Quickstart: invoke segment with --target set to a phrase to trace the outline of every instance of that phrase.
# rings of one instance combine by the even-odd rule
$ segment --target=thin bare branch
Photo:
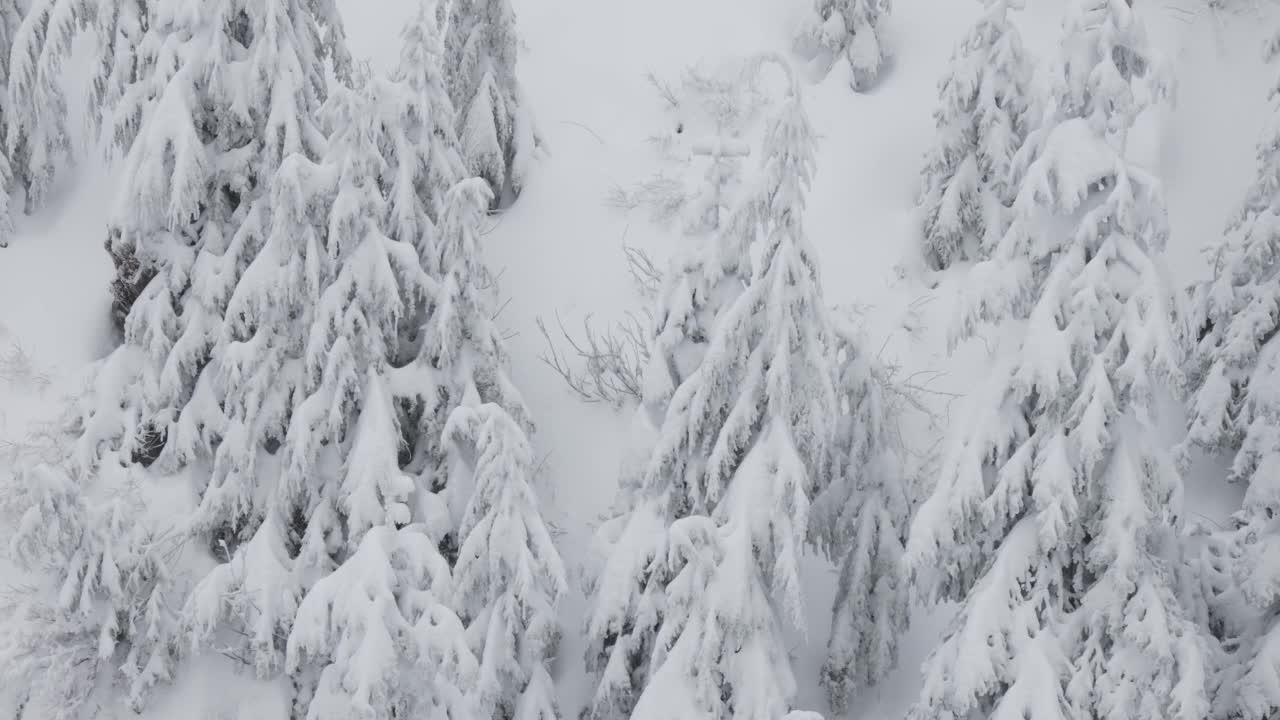
[[[623,249],[626,256],[628,271],[642,294],[647,298],[651,298],[657,294],[663,281],[663,273],[653,261],[650,255],[645,250],[632,246],[624,245]]]
[[[12,342],[7,350],[0,353],[0,379],[12,385],[28,386],[40,390],[47,388],[51,383],[51,379],[49,375],[36,369],[35,364],[31,357],[21,345],[16,342]]]
[[[490,321],[496,321],[505,310],[511,302],[511,298],[509,297],[501,303],[490,316]]]
[[[646,74],[646,79],[657,91],[660,96],[672,110],[679,107],[680,103],[675,93],[669,84],[658,78],[654,72],[650,71]]]
[[[591,134],[601,145],[607,145],[606,141],[595,131],[591,128],[583,123],[571,120],[562,120],[561,122],[565,124],[575,126],[580,128]]]
[[[630,400],[639,400],[641,396],[641,380],[644,365],[648,358],[645,325],[635,313],[628,313],[627,317],[616,329],[599,332],[591,326],[591,314],[584,317],[582,339],[577,339],[567,330],[557,313],[557,320],[562,340],[584,365],[581,369],[575,369],[553,339],[541,318],[537,318],[536,323],[547,344],[547,350],[539,358],[561,377],[573,392],[586,402],[605,402],[620,408]]]

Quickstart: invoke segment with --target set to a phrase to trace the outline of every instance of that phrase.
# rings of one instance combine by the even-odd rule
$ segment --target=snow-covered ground
[[[499,320],[509,329],[514,376],[535,416],[542,497],[570,568],[579,569],[594,525],[613,500],[620,457],[627,444],[628,415],[603,404],[583,404],[540,359],[546,345],[536,323],[542,317],[554,328],[557,314],[573,329],[590,313],[602,326],[643,305],[627,272],[623,246],[641,247],[661,259],[680,238],[606,202],[610,189],[643,180],[658,166],[649,137],[670,130],[671,119],[646,76],[676,78],[683,69],[767,51],[787,51],[805,0],[515,0],[525,46],[519,69],[546,148],[517,204],[496,219],[485,239],[491,265],[500,273],[506,304]],[[907,373],[927,373],[941,419],[984,365],[984,348],[966,347],[950,359],[946,353],[949,281],[930,291],[918,277],[911,254],[913,211],[920,158],[931,139],[936,88],[955,42],[980,8],[967,0],[896,0],[886,39],[895,57],[877,88],[854,95],[840,70],[806,88],[809,111],[822,141],[806,224],[822,263],[824,288],[830,303],[864,305],[869,339]],[[1195,0],[1137,1],[1155,41],[1174,64],[1179,86],[1175,108],[1150,120],[1143,153],[1166,181],[1173,232],[1168,258],[1175,277],[1185,282],[1206,271],[1197,249],[1220,231],[1252,176],[1254,143],[1262,127],[1271,74],[1261,63],[1261,41],[1270,24],[1244,3],[1216,14]],[[20,220],[18,239],[0,254],[0,465],[36,424],[56,416],[78,370],[110,347],[106,286],[112,267],[101,245],[113,187],[111,173],[87,159],[45,212]],[[190,717],[193,706],[235,717],[273,717],[269,690],[245,685],[240,693],[225,691],[231,676],[217,663],[158,700],[153,717]],[[946,623],[946,611],[918,614],[896,675],[861,699],[849,717],[899,718],[917,691],[918,667]],[[384,67],[396,59],[398,31],[415,2],[345,0],[352,49]],[[815,678],[823,656],[832,571],[816,558],[809,566],[810,637],[795,641],[804,708],[826,709]],[[557,667],[562,710],[573,717],[586,695],[580,633],[587,603],[577,583],[561,609],[566,635]],[[1028,46],[1036,52],[1053,50],[1061,0],[1032,0],[1020,19]],[[908,428],[915,449],[931,448],[940,432],[921,422]],[[1219,519],[1231,504],[1219,491],[1196,510]]]

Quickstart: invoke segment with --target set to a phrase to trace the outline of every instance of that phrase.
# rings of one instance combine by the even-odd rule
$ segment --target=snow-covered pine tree
[[[401,469],[401,432],[390,380],[392,364],[398,361],[399,323],[415,319],[410,311],[433,286],[424,272],[412,243],[390,239],[378,226],[386,211],[380,179],[385,167],[377,145],[382,130],[377,97],[365,79],[360,91],[339,90],[325,107],[332,130],[326,164],[334,175],[325,246],[336,272],[322,294],[306,347],[308,393],[293,415],[284,448],[286,469],[276,498],[308,521],[292,571],[296,575],[320,575],[301,601],[288,640],[286,670],[304,690],[309,670],[320,669],[314,695],[297,703],[309,719],[435,717],[463,720],[480,714],[465,692],[475,682],[477,667],[458,617],[449,607],[453,593],[450,568],[436,546],[450,527],[445,502]]]
[[[445,55],[435,15],[437,8],[447,4],[425,0],[403,34],[399,62],[389,79],[378,79],[378,106],[381,117],[380,147],[387,164],[384,174],[389,216],[386,229],[391,238],[414,244],[431,276],[439,277],[440,228],[445,195],[452,186],[467,176],[454,124],[455,110],[450,98],[444,70]]]
[[[1255,478],[1259,467],[1275,449],[1270,438],[1274,436],[1267,378],[1269,356],[1278,323],[1271,310],[1280,298],[1280,290],[1274,283],[1280,258],[1280,221],[1271,205],[1280,181],[1280,126],[1269,130],[1257,147],[1258,169],[1240,210],[1231,220],[1223,236],[1204,248],[1214,275],[1192,288],[1190,323],[1197,333],[1196,346],[1189,360],[1192,397],[1188,444],[1207,450],[1237,452],[1231,474],[1233,480],[1248,482]],[[1268,60],[1280,53],[1280,35],[1268,45]],[[1272,92],[1280,112],[1280,89]]]
[[[228,266],[220,273],[224,297],[256,249],[254,236],[240,238],[220,237],[194,259],[166,249],[168,243],[193,245],[182,229],[209,227],[219,235],[264,222],[254,200],[270,196],[270,176],[287,155],[298,150],[315,159],[321,139],[312,121],[297,121],[314,113],[324,96],[324,63],[329,60],[341,78],[350,66],[332,0],[275,0],[241,16],[241,0],[217,0],[191,16],[176,12],[164,1],[147,7],[112,3],[102,4],[95,18],[103,52],[94,86],[111,120],[111,139],[126,156],[126,169],[141,182],[185,182],[183,186],[145,189],[154,196],[140,201],[127,197],[121,204],[138,216],[114,222],[106,244],[116,266],[113,309],[119,325],[156,272],[168,264],[197,261]],[[187,30],[209,38],[209,44],[186,40],[200,52],[183,54],[177,44],[162,42],[169,37],[182,37]],[[276,7],[282,3],[284,17],[298,6],[298,33],[287,30]],[[231,164],[208,162],[208,147],[227,157]],[[253,102],[247,106],[238,87],[248,84]],[[276,61],[298,74],[277,76]],[[189,264],[170,272],[181,279],[192,268]],[[147,29],[142,37],[134,39],[139,23]],[[243,63],[232,61],[238,52],[247,55]],[[138,59],[132,62],[120,60],[121,53]],[[151,121],[150,114],[175,116]]]
[[[147,351],[140,418],[148,428],[123,435],[121,447],[143,462],[156,458],[164,471],[181,467],[198,458],[213,459],[212,478],[201,492],[203,513],[251,533],[253,509],[240,503],[255,495],[252,469],[259,444],[275,447],[282,439],[303,382],[301,335],[321,289],[323,228],[310,196],[322,173],[315,164],[324,152],[325,138],[316,116],[326,93],[325,64],[331,58],[344,71],[341,39],[325,39],[326,2],[221,0],[194,13],[156,9],[153,40],[187,62],[175,65],[163,53],[138,87],[126,90],[125,99],[154,94],[157,98],[128,154],[125,200],[109,235],[112,257],[136,257],[140,277],[153,276],[127,311],[125,343]],[[274,177],[288,159],[291,165],[281,181]],[[118,117],[137,111],[126,105]]]
[[[29,584],[9,589],[0,602],[0,676],[7,687],[21,688],[23,716],[68,720],[82,718],[83,707],[104,675],[119,674],[129,704],[140,707],[150,687],[171,677],[179,651],[180,626],[172,603],[180,602],[168,562],[180,548],[180,536],[145,510],[146,492],[124,465],[114,462],[90,466],[91,459],[72,452],[63,462],[18,469],[3,498],[9,528],[9,557],[29,574]],[[100,422],[128,422],[130,407],[116,407],[111,417],[101,406],[99,388],[132,379],[127,376],[112,376],[110,366],[96,375],[98,386],[89,386],[66,413],[70,433],[82,433],[93,415]],[[86,489],[105,489],[105,493],[91,498]]]
[[[734,192],[737,188],[742,164],[750,153],[750,149],[746,142],[721,132],[715,137],[695,143],[691,149],[691,155],[708,157],[708,161],[705,175],[706,191],[697,196],[693,222],[689,223],[687,231],[713,233],[719,229],[724,214],[731,211]]]
[[[790,99],[766,131],[762,185],[722,228],[711,256],[754,257],[745,288],[712,318],[705,354],[670,396],[650,458],[629,494],[634,508],[602,529],[613,547],[596,583],[589,625],[589,665],[599,679],[587,716],[595,718],[739,717],[777,719],[791,710],[796,688],[781,630],[786,621],[803,628],[798,563],[808,524],[809,495],[820,487],[836,413],[827,319],[811,251],[800,223],[804,190],[813,166],[813,137],[794,83]],[[680,318],[687,308],[667,308]]]
[[[744,101],[741,87],[754,88],[759,64],[753,61],[741,68],[738,75],[726,81],[690,71],[687,78],[698,98],[710,108],[718,132],[691,143],[690,155],[708,158],[703,186],[690,194],[696,204],[683,231],[698,238],[671,260],[658,289],[649,347],[650,360],[643,369],[642,410],[638,418],[644,425],[655,427],[661,423],[674,390],[691,374],[701,360],[714,318],[740,293],[751,271],[749,258],[715,240],[726,220],[730,222],[743,190],[742,171],[752,153],[749,144],[741,138],[744,124],[743,105],[749,105],[748,115],[759,107],[754,99]]]
[[[1274,559],[1280,552],[1280,528],[1274,519],[1280,515],[1280,481],[1275,474],[1280,453],[1280,364],[1275,338],[1278,325],[1274,309],[1280,300],[1277,271],[1280,261],[1280,221],[1273,206],[1280,179],[1280,127],[1271,125],[1257,147],[1257,175],[1223,237],[1206,247],[1214,275],[1193,288],[1191,325],[1197,335],[1190,360],[1191,397],[1187,445],[1230,455],[1232,462],[1228,479],[1246,484],[1245,502],[1234,526],[1219,537],[1231,548],[1229,566],[1235,581],[1231,586],[1254,608],[1246,617],[1224,619],[1244,625],[1233,630],[1239,637],[1237,678],[1229,684],[1228,713],[1244,720],[1266,720],[1280,710],[1280,565]],[[1267,60],[1273,61],[1280,52],[1279,34],[1266,45]],[[1280,97],[1280,90],[1272,89],[1273,103]]]
[[[595,607],[586,624],[589,638],[586,661],[588,671],[595,675],[596,689],[585,716],[596,720],[629,717],[652,669],[651,658],[671,573],[653,561],[665,557],[669,543],[666,528],[672,518],[668,500],[654,491],[646,472],[655,436],[666,420],[676,391],[696,372],[710,344],[714,321],[742,291],[751,271],[749,258],[714,236],[698,239],[672,260],[657,294],[647,362],[643,370],[641,400],[635,419],[637,446],[624,465],[614,515],[599,528],[595,539],[603,567],[589,580]]]
[[[380,118],[379,146],[384,159],[383,190],[387,198],[385,230],[390,238],[413,245],[428,276],[438,281],[441,275],[441,223],[447,190],[467,175],[454,128],[455,115],[445,84],[443,50],[435,14],[444,4],[425,0],[405,30],[399,63],[389,78],[376,78],[376,111]],[[433,356],[431,316],[438,297],[433,290],[402,324],[401,351],[419,360],[397,368],[393,374],[395,402],[401,409],[401,430],[407,461],[404,466],[421,486],[438,490],[444,487],[444,429],[451,403]],[[455,548],[446,553],[452,563]]]
[[[1013,172],[1013,156],[1026,140],[1033,114],[1030,85],[1033,62],[1023,48],[1020,35],[1009,17],[1009,10],[1023,8],[1023,0],[984,0],[985,10],[956,49],[948,73],[939,84],[941,103],[934,114],[937,129],[936,144],[926,153],[921,194],[922,252],[928,267],[942,270],[957,260],[985,258],[1003,235],[1017,187]]]
[[[77,32],[81,2],[70,0],[4,0],[13,13],[21,16],[22,20],[0,51],[6,51],[4,142],[12,182],[16,182],[26,193],[26,212],[31,213],[42,205],[52,185],[59,162],[70,159],[70,141],[66,124],[67,106],[61,82],[62,62],[70,53],[71,43]]]
[[[1242,641],[1236,654],[1240,662],[1228,676],[1231,686],[1226,706],[1231,717],[1246,720],[1272,720],[1280,709],[1280,613],[1277,609],[1280,587],[1280,531],[1276,519],[1280,512],[1280,492],[1274,479],[1264,482],[1258,479],[1249,486],[1233,540],[1231,571],[1242,598],[1258,615],[1247,619],[1246,632],[1240,633]]]
[[[25,12],[25,0],[0,0],[0,92],[4,92],[6,99],[9,80],[10,54]],[[6,247],[14,233],[10,204],[10,195],[13,189],[13,172],[8,158],[9,154],[7,143],[0,143],[0,248]],[[0,106],[0,138],[7,137],[8,117],[10,113],[6,110],[7,102]]]
[[[29,567],[54,567],[61,588],[52,606],[81,620],[104,662],[123,674],[133,705],[141,706],[151,686],[172,676],[180,653],[181,578],[170,572],[177,548],[191,548],[184,518],[174,507],[150,514],[154,481],[180,469],[191,475],[201,497],[200,528],[221,530],[208,539],[215,553],[229,553],[263,520],[261,477],[270,477],[270,452],[281,439],[291,408],[290,382],[300,387],[299,359],[278,368],[261,363],[295,351],[272,345],[270,315],[255,300],[264,286],[274,287],[271,303],[309,279],[298,256],[281,258],[270,238],[272,219],[302,245],[305,227],[288,227],[271,202],[290,199],[273,177],[287,155],[319,156],[325,141],[313,117],[324,94],[326,58],[343,70],[341,43],[329,3],[297,0],[222,0],[194,5],[176,0],[147,4],[143,48],[121,82],[126,89],[110,116],[142,118],[127,150],[121,195],[108,240],[115,255],[136,257],[142,294],[123,306],[125,342],[94,368],[95,379],[72,426],[72,451],[64,464],[32,471],[27,533],[19,536]],[[60,516],[48,517],[46,497],[75,496]],[[296,291],[275,310],[300,307],[304,299]],[[285,276],[269,260],[288,261]],[[52,646],[31,652],[57,654]]]
[[[1162,719],[1199,720],[1208,716],[1213,647],[1179,592],[1182,481],[1154,429],[1154,408],[1161,388],[1178,385],[1180,354],[1173,322],[1173,297],[1159,259],[1168,231],[1159,181],[1124,157],[1125,140],[1137,114],[1168,91],[1167,81],[1144,36],[1142,25],[1125,0],[1075,0],[1068,9],[1052,114],[1033,136],[1012,223],[990,260],[975,265],[970,297],[962,301],[960,331],[971,335],[979,324],[995,323],[1019,342],[994,369],[953,442],[936,488],[912,524],[907,556],[918,580],[942,597],[963,602],[961,612],[926,666],[924,688],[911,716]]]
[[[832,443],[828,486],[814,498],[811,534],[828,557],[838,560],[840,569],[823,679],[832,709],[843,714],[853,692],[881,681],[896,664],[899,639],[908,626],[909,592],[901,564],[911,502],[889,422],[893,415],[886,393],[892,382],[884,367],[865,350],[865,340],[848,322],[833,321],[837,356],[836,385],[839,413]]]
[[[508,720],[552,720],[558,716],[549,669],[560,636],[555,604],[568,586],[562,562],[540,513],[533,487],[533,460],[528,435],[533,429],[521,397],[506,375],[504,351],[487,293],[495,285],[482,260],[479,239],[482,222],[492,196],[483,178],[468,178],[448,190],[442,222],[440,266],[444,271],[426,352],[442,378],[451,409],[444,434],[447,440],[444,491],[458,521],[454,605],[467,627],[468,640],[480,664],[474,692],[484,716]]]
[[[149,30],[151,14],[158,8],[154,0],[130,0],[110,2],[75,0],[55,0],[73,5],[72,11],[78,18],[78,25],[91,34],[96,45],[93,73],[90,77],[85,105],[88,112],[87,130],[101,141],[108,159],[114,160],[128,151],[141,129],[151,95],[131,95],[130,91],[139,89],[138,81],[146,76],[148,66],[156,61],[156,49],[145,42],[154,39]],[[145,56],[142,62],[138,62],[139,55]]]
[[[668,500],[650,488],[646,467],[653,449],[641,436],[635,466],[624,466],[614,514],[595,534],[602,566],[591,580],[594,607],[586,625],[589,638],[586,663],[597,685],[585,716],[594,720],[630,717],[640,693],[647,685],[656,635],[671,573],[654,561],[666,556],[668,544],[666,528],[671,518]],[[732,255],[733,265],[721,265],[719,252],[713,247],[696,246],[672,261],[655,302],[657,310],[649,346],[649,360],[644,369],[641,404],[636,413],[637,435],[653,437],[664,422],[677,389],[697,371],[707,349],[716,316],[742,289],[749,264]]]
[[[851,71],[850,85],[856,91],[867,90],[876,80],[889,54],[882,42],[883,22],[891,9],[891,0],[814,0],[813,11],[802,25],[796,44],[801,53],[808,56],[820,56],[833,65],[843,59],[848,61]]]
[[[469,172],[486,179],[492,192],[491,208],[495,208],[519,195],[537,143],[535,128],[515,72],[519,43],[511,0],[455,0],[450,3],[444,39],[447,83],[450,98],[457,113],[457,130]]]
[[[317,164],[298,152],[287,157],[276,172],[265,241],[229,301],[217,393],[227,420],[194,521],[196,530],[206,533],[224,562],[200,580],[186,609],[197,644],[220,647],[223,628],[235,629],[236,655],[247,658],[262,675],[285,669],[295,683],[294,714],[320,718],[365,713],[370,717],[392,717],[395,709],[413,705],[414,688],[398,683],[401,658],[418,659],[412,636],[397,635],[397,651],[378,648],[381,637],[418,624],[409,596],[438,605],[429,589],[448,586],[431,532],[405,532],[404,526],[425,521],[413,509],[415,483],[399,470],[399,432],[387,376],[398,355],[399,324],[430,286],[412,245],[387,238],[378,225],[385,214],[374,112],[344,89],[326,107],[333,135],[326,158]],[[394,598],[405,603],[383,606],[384,627],[375,628],[347,613],[357,606],[378,607]],[[365,576],[366,585],[345,586],[342,580],[361,576],[362,570],[347,567],[355,556],[392,574]],[[304,613],[309,623],[297,636],[290,635],[295,613]],[[310,599],[312,584],[340,607]],[[442,528],[438,511],[426,529]],[[291,637],[287,655],[277,639]]]

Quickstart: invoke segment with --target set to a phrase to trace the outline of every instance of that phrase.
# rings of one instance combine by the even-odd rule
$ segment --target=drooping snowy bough
[[[891,8],[890,0],[815,0],[812,12],[802,26],[796,41],[797,48],[802,55],[823,63],[828,68],[843,61],[847,63],[851,72],[850,85],[856,91],[868,90],[876,81],[890,53],[882,41],[883,23]]]

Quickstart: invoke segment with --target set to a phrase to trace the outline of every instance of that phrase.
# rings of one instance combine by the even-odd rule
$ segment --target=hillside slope
[[[514,0],[526,47],[520,68],[545,149],[518,203],[495,219],[486,239],[489,257],[509,301],[499,319],[509,330],[514,375],[538,423],[539,489],[570,567],[580,568],[594,524],[612,501],[629,426],[627,413],[577,399],[544,362],[540,317],[554,331],[557,316],[574,329],[590,314],[601,328],[644,305],[626,270],[624,246],[643,248],[660,261],[680,238],[635,212],[623,212],[607,202],[611,189],[643,180],[660,167],[649,137],[669,131],[672,120],[646,75],[674,79],[690,65],[708,66],[763,51],[786,52],[804,0],[648,0]],[[895,57],[876,89],[856,96],[839,71],[806,88],[809,111],[822,140],[806,223],[822,263],[824,288],[831,304],[863,306],[869,342],[906,373],[930,378],[931,401],[941,425],[964,406],[958,397],[985,364],[982,348],[965,347],[953,358],[944,353],[950,279],[931,291],[917,275],[911,251],[914,204],[920,157],[930,142],[936,87],[958,36],[980,8],[976,1],[897,0],[886,40]],[[1205,272],[1197,248],[1220,230],[1252,176],[1254,142],[1265,120],[1271,73],[1261,65],[1261,39],[1272,23],[1255,9],[1215,14],[1191,0],[1138,1],[1157,43],[1175,64],[1180,86],[1176,108],[1150,120],[1140,153],[1158,168],[1167,185],[1173,231],[1169,265],[1180,282]],[[18,240],[0,256],[0,474],[37,424],[58,414],[60,394],[73,389],[76,372],[109,348],[106,287],[111,265],[100,245],[112,187],[110,173],[87,161],[44,213],[21,221]],[[267,685],[236,680],[228,661],[215,657],[159,697],[149,717],[278,717],[280,697]],[[918,667],[947,620],[945,611],[919,614],[895,676],[862,699],[849,717],[899,718],[917,690]],[[352,48],[382,68],[395,61],[398,31],[414,0],[385,0],[374,13],[360,0],[346,0]],[[811,633],[795,643],[806,708],[826,710],[815,676],[823,655],[832,570],[816,558],[808,567]],[[576,583],[560,615],[566,631],[558,668],[561,708],[574,716],[586,695],[580,636],[586,601]],[[1053,49],[1060,1],[1032,0],[1021,21],[1032,50]],[[1233,502],[1231,493],[1195,479],[1204,488],[1201,513],[1221,518]],[[934,447],[941,430],[915,417],[906,430],[917,453]]]

